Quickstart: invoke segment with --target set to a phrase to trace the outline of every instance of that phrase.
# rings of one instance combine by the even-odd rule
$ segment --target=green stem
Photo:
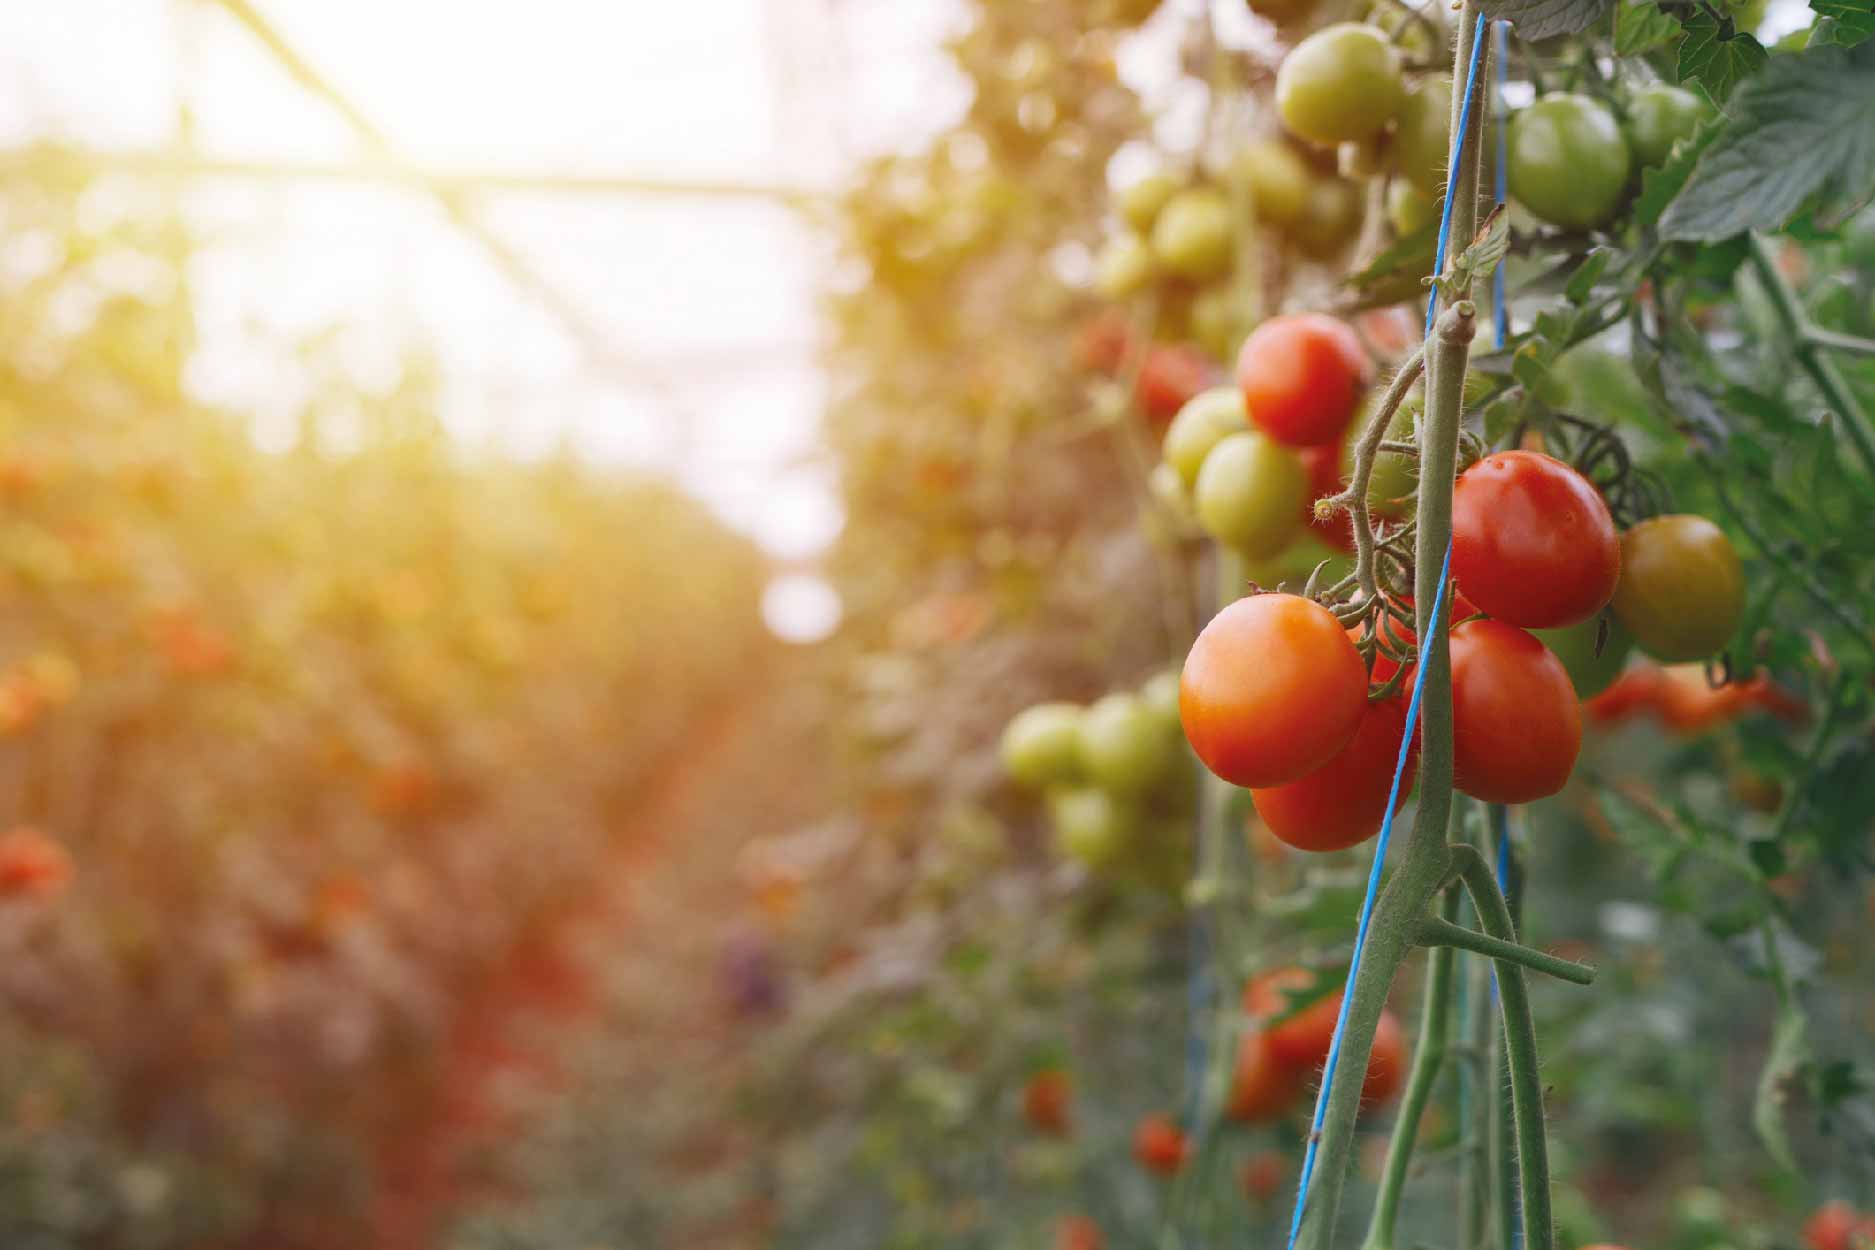
[[[1488,1164],[1488,1136],[1493,1113],[1490,1092],[1492,1066],[1490,980],[1486,961],[1470,958],[1464,963],[1464,1009],[1461,1013],[1464,1031],[1466,1062],[1461,1068],[1459,1125],[1463,1146],[1460,1157],[1459,1212],[1459,1250],[1485,1250],[1491,1204],[1491,1181]]]
[[[1875,356],[1875,339],[1842,333],[1811,324],[1805,326],[1801,340],[1809,346],[1861,356]]]
[[[1347,488],[1323,502],[1349,508],[1356,545],[1356,573],[1365,599],[1369,604],[1378,599],[1379,593],[1375,569],[1375,541],[1369,513],[1369,491],[1374,464],[1392,420],[1404,398],[1424,370],[1425,352],[1423,343],[1399,367],[1389,387],[1372,413],[1355,446],[1353,471]]]
[[[1555,1250],[1542,1084],[1539,1070],[1534,1022],[1521,965],[1507,960],[1497,960],[1496,969],[1513,1110],[1522,1203],[1523,1244],[1526,1250]],[[1488,860],[1474,847],[1460,844],[1451,850],[1484,930],[1508,941],[1515,941],[1515,927]]]
[[[1597,971],[1591,966],[1561,958],[1522,944],[1510,941],[1437,917],[1425,917],[1415,940],[1421,945],[1436,947],[1451,947],[1518,964],[1522,967],[1580,985],[1590,985]]]
[[[1434,948],[1429,955],[1422,1004],[1420,1028],[1408,1081],[1394,1126],[1381,1183],[1363,1250],[1393,1250],[1399,1207],[1417,1140],[1422,1116],[1445,1060],[1450,1041],[1455,952],[1451,947]],[[1455,919],[1461,894],[1451,889],[1442,898],[1440,915],[1448,921]]]
[[[1768,243],[1761,236],[1751,235],[1749,254],[1753,267],[1771,299],[1777,315],[1794,342],[1797,359],[1830,406],[1835,410],[1866,468],[1875,475],[1875,439],[1869,417],[1816,337],[1820,333],[1828,337],[1829,332],[1816,330],[1811,324],[1795,293],[1778,268]]]

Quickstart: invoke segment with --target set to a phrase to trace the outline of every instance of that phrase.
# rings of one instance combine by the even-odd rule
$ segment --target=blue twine
[[[1351,990],[1357,976],[1377,896],[1413,735],[1409,728],[1418,722],[1427,665],[1420,663],[1416,668],[1406,719],[1409,732],[1403,734],[1358,921],[1354,947],[1347,975],[1347,986]],[[1294,1250],[1299,1233],[1352,998],[1352,993],[1343,991],[1302,1163],[1298,1193],[1286,1246]],[[1473,34],[1471,56],[1463,88],[1464,97],[1448,161],[1448,172],[1457,168],[1464,138],[1469,131],[1472,95],[1484,43],[1485,19],[1481,14]],[[1424,638],[1436,639],[1446,599],[1452,552],[1449,541],[1440,569],[1437,594],[1429,612]],[[1435,275],[1443,272],[1450,231],[1453,199],[1448,179],[1435,254]],[[1432,334],[1439,292],[1435,285],[1429,296],[1426,321],[1426,335]]]

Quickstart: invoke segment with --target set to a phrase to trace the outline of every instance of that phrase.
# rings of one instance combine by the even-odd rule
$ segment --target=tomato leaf
[[[1501,204],[1493,208],[1470,245],[1453,261],[1449,276],[1435,277],[1432,281],[1446,291],[1462,298],[1468,294],[1477,279],[1486,278],[1507,253],[1510,241],[1507,214]]]
[[[1484,8],[1490,18],[1512,21],[1520,38],[1530,41],[1541,40],[1560,35],[1577,33],[1596,25],[1608,11],[1610,0],[1485,0]]]
[[[1565,287],[1565,296],[1572,304],[1582,304],[1588,299],[1614,255],[1613,250],[1605,247],[1597,247],[1592,249],[1584,260],[1571,275]]]
[[[1668,239],[1717,241],[1751,230],[1779,228],[1817,195],[1825,212],[1840,218],[1875,194],[1875,43],[1852,49],[1827,46],[1776,59],[1765,71],[1741,86],[1728,107],[1729,122],[1699,157],[1681,193],[1663,210],[1660,231]]]
[[[1684,22],[1685,38],[1678,50],[1677,73],[1682,82],[1697,82],[1715,103],[1723,103],[1738,82],[1756,73],[1768,61],[1768,53],[1752,34],[1736,30],[1729,18],[1723,20],[1706,8],[1699,7]]]
[[[1667,207],[1684,188],[1699,158],[1723,128],[1721,122],[1702,122],[1693,135],[1677,141],[1664,164],[1643,169],[1640,192],[1634,210],[1635,220],[1644,227],[1657,225]]]
[[[1624,57],[1636,56],[1671,42],[1682,35],[1684,28],[1677,18],[1661,10],[1654,0],[1632,0],[1616,5],[1614,21],[1614,41],[1617,55]]]
[[[1843,47],[1855,47],[1875,35],[1875,0],[1810,0],[1810,8],[1826,21],[1818,23],[1811,41],[1816,44],[1831,44]]]

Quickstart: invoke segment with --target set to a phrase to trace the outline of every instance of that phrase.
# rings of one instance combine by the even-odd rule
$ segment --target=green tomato
[[[1215,538],[1255,560],[1277,554],[1302,532],[1309,488],[1307,468],[1296,454],[1259,432],[1231,433],[1217,443],[1205,458],[1194,484],[1194,501],[1200,524]]]
[[[1148,491],[1159,509],[1158,520],[1169,523],[1169,528],[1162,525],[1154,534],[1172,542],[1177,542],[1194,535],[1198,530],[1197,520],[1188,488],[1172,465],[1162,461],[1154,466],[1148,476]]]
[[[1364,197],[1359,182],[1337,177],[1316,179],[1310,186],[1306,215],[1290,230],[1290,236],[1304,254],[1318,260],[1331,259],[1343,250],[1359,233],[1365,214]]]
[[[1117,691],[1094,702],[1080,718],[1080,759],[1087,779],[1112,793],[1143,794],[1166,775],[1176,758],[1176,739],[1152,707],[1137,695]]]
[[[1153,228],[1151,238],[1152,253],[1162,267],[1178,275],[1200,281],[1221,275],[1230,268],[1233,246],[1233,218],[1227,196],[1214,188],[1204,187],[1179,192],[1165,204]]]
[[[1736,30],[1754,34],[1763,23],[1768,9],[1769,0],[1731,0],[1730,11]]]
[[[1438,197],[1443,191],[1449,157],[1452,90],[1450,78],[1435,75],[1422,80],[1407,91],[1389,151],[1391,171],[1410,181],[1426,197]]]
[[[1508,182],[1511,194],[1535,217],[1564,228],[1587,229],[1606,223],[1622,204],[1632,164],[1629,146],[1613,113],[1597,100],[1578,94],[1551,94],[1540,99],[1517,114],[1510,125]]]
[[[1633,94],[1628,103],[1628,138],[1635,156],[1643,166],[1659,165],[1666,160],[1676,142],[1693,134],[1699,124],[1711,116],[1711,110],[1704,98],[1683,88],[1661,83],[1644,87]]]
[[[1248,327],[1241,311],[1238,293],[1227,284],[1210,287],[1200,292],[1192,301],[1189,318],[1192,337],[1210,354],[1220,359],[1229,360],[1234,358]]]
[[[1118,204],[1120,216],[1137,233],[1143,236],[1149,233],[1164,207],[1181,190],[1182,182],[1170,174],[1161,172],[1149,175],[1120,192]]]
[[[1237,388],[1220,386],[1200,392],[1179,409],[1166,430],[1162,446],[1164,462],[1171,465],[1187,488],[1195,487],[1202,464],[1216,445],[1231,434],[1248,431],[1249,423],[1242,394]]]
[[[1094,283],[1096,291],[1104,298],[1116,301],[1123,300],[1143,290],[1153,280],[1154,264],[1151,250],[1140,237],[1124,233],[1107,241],[1096,258]]]
[[[1180,672],[1176,669],[1165,669],[1153,675],[1140,688],[1140,699],[1154,716],[1176,740],[1182,729],[1180,706]]]
[[[1730,641],[1743,614],[1745,587],[1741,562],[1727,534],[1709,519],[1692,514],[1672,514],[1641,521],[1622,534],[1620,574],[1612,602],[1613,612],[1647,653],[1665,662],[1701,660],[1718,652]]]
[[[1104,790],[1087,786],[1050,791],[1048,804],[1054,827],[1054,842],[1058,852],[1095,871],[1114,863],[1126,848],[1133,827],[1133,815],[1121,802]]]
[[[1031,787],[1041,787],[1080,779],[1081,722],[1084,712],[1077,704],[1054,702],[1031,706],[1014,716],[1005,728],[1000,741],[1000,758],[1006,772],[1020,784]]]
[[[1254,141],[1240,150],[1231,162],[1228,175],[1246,188],[1259,222],[1282,228],[1291,227],[1301,220],[1308,207],[1308,194],[1314,175],[1306,162],[1290,145],[1278,139]]]
[[[1633,636],[1609,613],[1604,612],[1575,625],[1557,629],[1529,631],[1552,651],[1564,665],[1579,698],[1589,699],[1607,689],[1621,673],[1634,646]],[[1603,619],[1607,619],[1607,635],[1599,654],[1595,650]]]
[[[1440,202],[1422,192],[1413,183],[1398,179],[1389,186],[1387,204],[1388,219],[1397,237],[1405,238],[1437,224],[1441,207]]]
[[[1399,112],[1405,99],[1405,86],[1398,55],[1383,30],[1365,23],[1341,22],[1319,29],[1294,47],[1279,67],[1275,88],[1277,109],[1285,127],[1298,137],[1322,146],[1365,140],[1378,135]]]

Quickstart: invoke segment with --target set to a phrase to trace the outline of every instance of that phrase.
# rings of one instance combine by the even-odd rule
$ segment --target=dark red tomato
[[[1538,452],[1512,450],[1487,456],[1460,474],[1454,491],[1452,573],[1456,585],[1480,610],[1505,623],[1525,628],[1556,628],[1584,621],[1606,606],[1615,591],[1620,571],[1620,541],[1610,511],[1595,487],[1571,466]]]
[[[1202,631],[1190,650],[1181,673],[1180,710],[1185,734],[1202,761],[1222,779],[1243,787],[1275,786],[1293,782],[1328,763],[1355,737],[1366,708],[1367,675],[1357,651],[1333,613],[1306,598],[1285,594],[1262,594],[1241,599],[1223,609]]]
[[[1561,661],[1528,632],[1498,620],[1478,619],[1461,624],[1450,636],[1454,729],[1455,786],[1463,792],[1488,802],[1525,803],[1560,791],[1568,779],[1580,748],[1581,714],[1575,690]]]
[[[1063,1216],[1057,1225],[1053,1245],[1054,1250],[1104,1250],[1105,1243],[1101,1228],[1091,1218],[1081,1215]]]
[[[1260,1123],[1277,1119],[1294,1105],[1303,1088],[1303,1083],[1295,1069],[1282,1063],[1271,1051],[1268,1036],[1259,1029],[1248,1027],[1240,1037],[1226,1111],[1231,1118],[1246,1123]]]
[[[1058,1069],[1048,1069],[1035,1073],[1024,1088],[1023,1104],[1025,1116],[1037,1130],[1056,1135],[1066,1135],[1071,1129],[1070,1103],[1071,1084],[1066,1073]]]
[[[1133,1147],[1136,1161],[1147,1170],[1161,1176],[1169,1176],[1180,1170],[1186,1161],[1188,1146],[1185,1136],[1169,1117],[1155,1113],[1142,1119],[1135,1130]]]
[[[1155,345],[1146,351],[1135,386],[1135,399],[1151,421],[1161,426],[1169,422],[1190,399],[1212,385],[1217,375],[1212,362],[1196,346],[1181,345]]]
[[[1370,703],[1352,741],[1328,764],[1299,780],[1283,786],[1252,790],[1252,798],[1259,815],[1279,839],[1300,850],[1323,852],[1347,849],[1375,835],[1385,814],[1390,787],[1407,725],[1405,698],[1395,697]],[[1404,806],[1409,786],[1403,784],[1395,807]],[[1409,750],[1408,777],[1417,748],[1417,742]]]
[[[1118,310],[1109,308],[1089,316],[1080,322],[1075,329],[1072,347],[1075,364],[1082,370],[1112,375],[1119,372],[1130,343],[1130,328],[1126,316]]]
[[[1318,521],[1313,513],[1316,500],[1338,493],[1342,488],[1341,468],[1342,456],[1341,439],[1332,443],[1303,449],[1298,453],[1308,474],[1309,486],[1308,497],[1304,507],[1304,519],[1313,533],[1329,546],[1344,552],[1352,552],[1355,548],[1351,515],[1346,509],[1338,509],[1327,521]]]
[[[1275,317],[1261,323],[1245,340],[1238,357],[1236,374],[1252,423],[1278,441],[1298,448],[1333,444],[1343,435],[1353,415],[1369,372],[1368,361],[1357,334],[1343,322],[1322,314],[1298,314]]]

